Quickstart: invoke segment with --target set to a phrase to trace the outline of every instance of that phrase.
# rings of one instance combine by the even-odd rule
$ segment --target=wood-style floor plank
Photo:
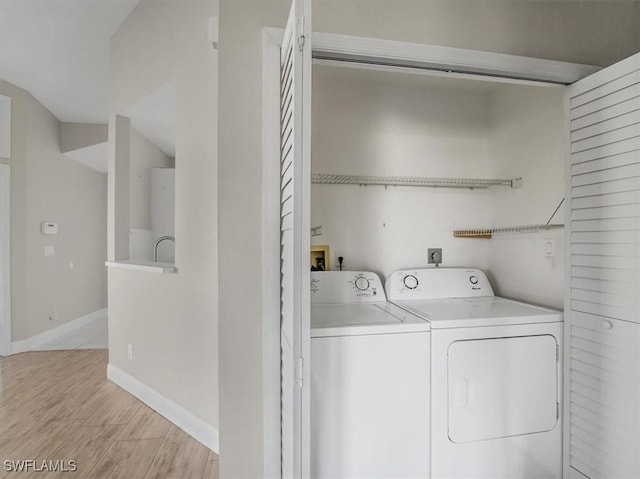
[[[218,470],[218,461],[216,460],[209,460],[207,462],[203,476],[202,475],[203,479],[219,479]]]
[[[116,441],[87,476],[92,479],[144,479],[145,475],[149,468],[162,442],[162,439],[147,439],[142,440]]]
[[[203,478],[207,464],[210,450],[201,444],[195,441],[183,431],[175,426],[172,426],[169,432],[166,436],[145,478],[146,479],[198,479]]]
[[[129,424],[143,404],[136,398],[123,390],[118,389],[105,401],[99,405],[95,411],[88,417],[84,424],[86,425]]]
[[[118,438],[120,440],[150,439],[157,438],[164,438],[167,434],[172,425],[169,421],[144,404],[132,419],[126,426]]]
[[[218,456],[131,395],[105,378],[108,355],[105,350],[73,350],[24,353],[0,359],[0,478],[17,479],[90,478],[95,479],[194,478],[218,479]],[[77,465],[77,472],[34,471],[12,472],[3,470],[4,460],[22,461],[33,460],[41,467],[43,462],[63,461],[67,467],[72,459]]]
[[[77,471],[73,474],[66,472],[53,472],[33,473],[31,477],[34,479],[49,479],[73,476],[86,476],[95,466],[99,458],[103,457],[109,448],[115,441],[124,427],[123,425],[100,425],[98,426],[81,426],[54,451],[46,459],[51,461],[62,460],[65,458],[73,458]]]
[[[27,434],[18,439],[7,449],[2,454],[0,458],[0,464],[4,465],[5,460],[31,460],[42,461],[65,441],[74,434],[75,430],[80,426],[80,422],[68,421],[45,420],[47,421],[42,421]],[[30,473],[17,474],[5,471],[3,467],[0,477],[28,477]]]

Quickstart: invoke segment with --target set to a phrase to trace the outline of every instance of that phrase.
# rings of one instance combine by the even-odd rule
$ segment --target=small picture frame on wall
[[[310,260],[311,262],[311,271],[330,271],[330,249],[329,245],[312,245],[311,248]]]

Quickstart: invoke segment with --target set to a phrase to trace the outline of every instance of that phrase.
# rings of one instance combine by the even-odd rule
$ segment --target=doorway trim
[[[284,30],[279,28],[265,27],[263,33],[262,146],[262,285],[263,377],[263,478],[280,477],[280,246],[279,214],[280,208],[279,92],[279,49]],[[519,84],[562,87],[600,70],[601,67],[496,53],[439,46],[324,33],[312,33],[312,56],[315,62],[326,62],[347,67],[363,67],[369,64],[378,69],[391,69],[403,71],[420,71],[425,74],[455,78],[463,78]]]
[[[10,282],[11,278],[10,267],[10,166],[6,164],[0,164],[0,356],[7,356],[12,353],[11,318],[11,286]]]
[[[263,29],[263,66],[262,117],[263,130],[262,141],[263,158],[262,173],[262,276],[263,388],[263,478],[281,478],[281,402],[280,300],[281,269],[280,234],[280,59],[280,50],[284,29],[267,27]]]

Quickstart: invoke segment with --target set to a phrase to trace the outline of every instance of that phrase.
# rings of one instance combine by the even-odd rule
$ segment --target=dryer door
[[[557,340],[552,334],[531,336],[455,341],[449,346],[448,363],[448,434],[452,442],[459,443],[486,440],[548,431],[554,428],[558,420],[558,383]]]

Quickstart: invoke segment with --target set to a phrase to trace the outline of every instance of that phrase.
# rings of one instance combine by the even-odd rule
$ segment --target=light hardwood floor
[[[72,477],[99,479],[210,479],[218,477],[218,456],[106,378],[107,350],[73,350],[69,351],[48,351],[24,353],[0,359],[0,478],[29,478],[42,479]],[[32,467],[29,472],[6,471],[7,461],[17,461],[34,460],[38,468],[62,460],[68,469],[72,460],[77,464],[77,472],[34,472]]]

